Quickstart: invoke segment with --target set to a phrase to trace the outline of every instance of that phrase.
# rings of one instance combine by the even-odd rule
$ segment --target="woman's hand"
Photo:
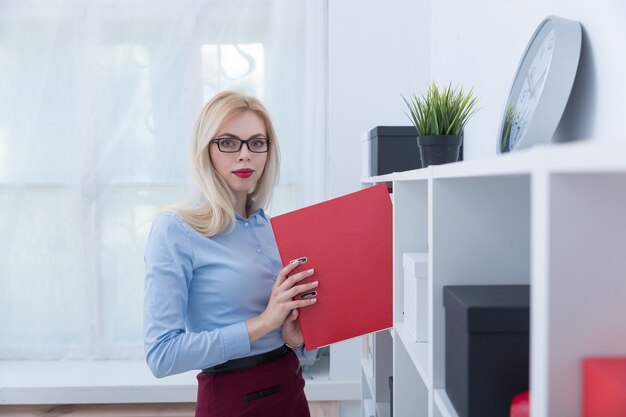
[[[311,269],[288,276],[299,264],[297,262],[288,264],[280,272],[273,287],[270,299],[267,307],[262,314],[245,322],[247,326],[250,339],[250,343],[252,343],[271,331],[282,326],[292,310],[309,306],[317,302],[316,298],[311,298],[303,300],[293,300],[297,295],[317,287],[319,283],[316,281],[311,283],[296,285],[297,283],[314,274],[314,270]]]
[[[294,309],[287,317],[285,321],[282,326],[282,335],[285,342],[289,345],[295,348],[303,345],[304,343],[303,337],[300,326],[297,320],[299,313],[299,309]]]

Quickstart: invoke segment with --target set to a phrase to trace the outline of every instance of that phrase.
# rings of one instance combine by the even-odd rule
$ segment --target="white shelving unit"
[[[530,365],[531,415],[535,417],[581,417],[581,359],[591,356],[626,355],[626,162],[626,148],[604,147],[589,142],[539,147],[482,160],[474,160],[361,179],[363,188],[383,182],[393,185],[393,222],[394,330],[375,335],[376,342],[387,337],[392,342],[391,357],[387,351],[377,349],[372,360],[377,373],[370,382],[365,373],[367,362],[363,364],[363,398],[374,400],[384,395],[376,376],[393,374],[393,417],[457,417],[456,413],[446,394],[443,285],[531,284],[531,361]],[[403,267],[402,257],[404,252],[428,252],[429,266],[428,343],[415,343],[404,329]]]
[[[390,332],[385,331],[363,336],[367,339],[364,343],[362,363],[362,410],[364,416],[373,417],[388,417],[391,415],[390,408],[391,399],[389,387],[389,378],[391,375],[393,341]]]

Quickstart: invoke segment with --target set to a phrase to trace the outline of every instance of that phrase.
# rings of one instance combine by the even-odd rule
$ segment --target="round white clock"
[[[529,41],[516,73],[505,108],[497,143],[497,152],[501,153],[529,147],[541,143],[549,143],[557,127],[569,98],[579,62],[582,35],[580,22],[549,15],[538,27]]]

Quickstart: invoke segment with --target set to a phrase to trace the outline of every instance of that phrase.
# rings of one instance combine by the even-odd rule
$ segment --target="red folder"
[[[626,416],[626,357],[591,357],[583,359],[583,378],[582,385],[583,397],[582,399],[583,417],[622,417]]]
[[[299,321],[307,349],[311,350],[336,342],[392,327],[392,207],[387,188],[383,183],[363,190],[275,217],[271,221],[282,262],[286,265],[293,259],[307,257],[307,262],[299,266],[294,273],[314,267],[316,274],[300,282],[319,281],[317,303],[300,310]]]

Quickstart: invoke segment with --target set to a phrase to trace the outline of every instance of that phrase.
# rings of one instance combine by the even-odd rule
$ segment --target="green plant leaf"
[[[477,111],[477,105],[478,101],[471,89],[467,94],[462,88],[452,88],[451,84],[441,89],[433,82],[425,93],[420,97],[413,93],[409,100],[402,96],[408,110],[407,115],[415,127],[419,136],[438,135],[461,135],[467,123]]]

